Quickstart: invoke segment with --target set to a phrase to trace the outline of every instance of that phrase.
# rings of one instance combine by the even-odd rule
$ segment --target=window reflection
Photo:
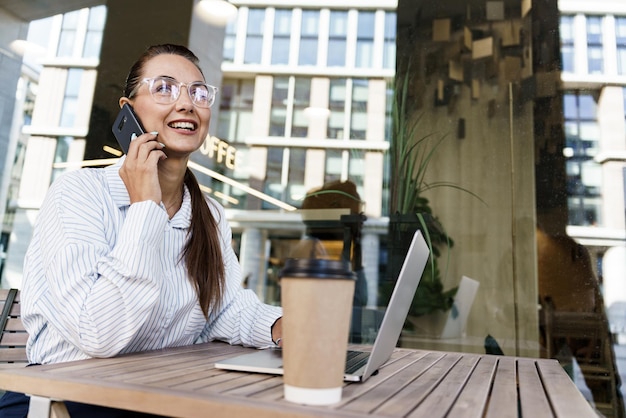
[[[570,225],[596,225],[600,223],[601,205],[602,175],[600,166],[592,159],[598,152],[600,133],[597,117],[597,106],[592,95],[586,93],[574,92],[564,95],[564,108],[566,143],[566,147],[564,151],[566,157],[567,185],[569,220]]]

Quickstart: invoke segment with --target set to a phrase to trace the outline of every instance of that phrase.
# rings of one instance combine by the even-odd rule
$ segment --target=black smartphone
[[[131,139],[133,133],[139,136],[145,132],[138,118],[129,104],[124,104],[121,109],[112,127],[112,130],[125,155],[128,151]]]

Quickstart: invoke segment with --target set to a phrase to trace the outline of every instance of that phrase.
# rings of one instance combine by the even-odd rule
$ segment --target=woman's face
[[[122,98],[120,105],[125,101],[129,101],[147,132],[158,131],[157,140],[165,145],[164,152],[170,157],[187,155],[198,149],[202,144],[207,136],[211,114],[211,109],[195,106],[189,96],[187,87],[182,85],[179,97],[175,102],[166,104],[158,103],[151,97],[148,83],[143,83],[131,100]],[[155,57],[145,63],[141,79],[162,76],[170,77],[185,84],[197,81],[204,81],[202,74],[194,64],[185,58],[177,55],[169,54],[163,54]]]

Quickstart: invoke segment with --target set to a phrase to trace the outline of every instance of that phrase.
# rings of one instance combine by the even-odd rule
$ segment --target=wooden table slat
[[[518,370],[520,407],[522,416],[527,417],[540,418],[547,417],[545,418],[553,417],[552,409],[545,395],[545,392],[535,364],[534,360],[530,359],[520,359],[517,363]]]
[[[485,418],[511,418],[518,417],[518,400],[517,385],[516,364],[514,358],[506,357],[500,357],[498,361],[496,372],[486,413]]]
[[[449,413],[451,417],[482,418],[488,402],[492,384],[497,367],[497,362],[498,358],[495,356],[483,356],[480,360],[460,395],[455,403],[452,407]]]

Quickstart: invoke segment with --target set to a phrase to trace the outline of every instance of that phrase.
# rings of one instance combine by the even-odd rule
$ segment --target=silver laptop
[[[414,235],[385,313],[371,352],[348,350],[346,369],[343,380],[354,382],[364,381],[377,371],[390,357],[398,341],[400,335],[416,290],[419,283],[429,255],[429,249],[421,233],[417,231]],[[282,350],[271,348],[257,351],[216,362],[215,367],[220,369],[283,375]]]

